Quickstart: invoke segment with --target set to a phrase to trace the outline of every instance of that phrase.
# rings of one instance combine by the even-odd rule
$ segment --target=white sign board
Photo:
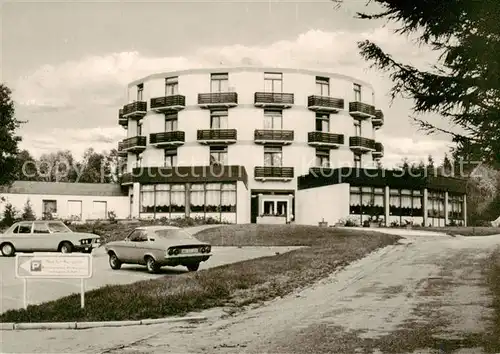
[[[92,277],[92,256],[89,254],[68,254],[46,253],[35,253],[31,254],[16,254],[16,277],[27,279],[50,279],[55,278],[76,279],[74,278],[82,279]]]

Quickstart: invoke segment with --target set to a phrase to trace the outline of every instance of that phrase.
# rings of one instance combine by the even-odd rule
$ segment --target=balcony
[[[375,151],[372,152],[372,157],[376,159],[381,158],[384,156],[384,147],[381,142],[376,142],[375,145]]]
[[[173,147],[183,145],[185,141],[185,135],[184,131],[167,131],[169,132],[151,133],[150,136],[150,144],[154,146],[159,148],[168,147]]]
[[[121,175],[120,180],[121,185],[129,185],[134,183],[132,173],[128,172],[126,172]]]
[[[126,152],[139,153],[145,150],[146,149],[147,141],[146,136],[134,136],[136,137],[132,137],[125,139],[121,142],[122,144],[122,150]]]
[[[288,145],[292,143],[294,139],[294,130],[254,130],[254,140],[256,144],[265,144],[270,143],[277,144]]]
[[[140,119],[146,115],[147,111],[147,102],[143,101],[138,101],[128,104],[123,107],[123,118],[125,118]]]
[[[365,103],[359,102],[350,102],[349,105],[349,111],[350,115],[357,119],[374,118],[375,116],[375,107],[371,105]]]
[[[215,93],[204,93],[198,94],[198,105],[202,108],[206,108],[210,109],[215,108],[229,108],[234,107],[238,105],[238,96],[236,92],[217,92]]]
[[[375,117],[372,118],[372,123],[373,127],[377,129],[381,127],[384,123],[384,115],[382,111],[378,109],[376,110],[375,111]]]
[[[312,95],[308,97],[308,108],[313,111],[329,112],[333,112],[335,113],[343,109],[344,109],[344,99],[329,97]]]
[[[377,150],[376,149],[375,145],[375,141],[371,139],[357,136],[353,136],[349,138],[349,145],[351,150],[357,153],[364,153]]]
[[[254,104],[256,107],[267,108],[289,108],[293,106],[294,102],[294,93],[286,93],[264,92],[256,92],[254,96]]]
[[[294,167],[286,167],[264,166],[256,166],[254,169],[254,176],[255,180],[265,181],[268,180],[289,181],[294,178]]]
[[[125,152],[123,145],[123,142],[119,142],[118,145],[118,150],[117,148],[118,156],[123,157],[127,157],[128,154],[126,150]]]
[[[344,144],[344,134],[337,134],[325,132],[316,131],[308,133],[308,145],[316,147],[329,147],[336,148]]]
[[[119,121],[119,125],[123,126],[125,128],[129,127],[128,126],[128,119],[124,117],[123,116],[123,109],[119,109],[119,113],[118,115]]]
[[[199,143],[204,144],[231,144],[237,141],[237,129],[210,129],[206,130],[197,130],[197,139]]]
[[[172,111],[179,111],[185,108],[185,96],[181,95],[170,95],[172,96],[167,96],[151,98],[150,103],[150,109],[158,113],[162,113]]]

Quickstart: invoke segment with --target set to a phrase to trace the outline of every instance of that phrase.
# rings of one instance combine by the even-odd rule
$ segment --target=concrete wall
[[[321,187],[302,190],[297,191],[296,196],[296,224],[315,225],[324,220],[330,225],[333,225],[341,220],[349,217],[349,184],[339,184]]]
[[[0,214],[3,213],[6,203],[11,203],[15,208],[21,214],[27,200],[29,199],[33,210],[37,218],[43,217],[43,200],[55,200],[57,207],[56,218],[66,219],[78,213],[78,210],[80,210],[82,221],[89,219],[107,218],[107,212],[114,211],[117,219],[123,219],[129,217],[129,205],[127,196],[99,196],[59,195],[27,194],[17,194],[5,193],[0,195],[0,197],[5,198],[5,202],[0,203]],[[94,202],[106,202],[105,211],[103,211],[103,204],[97,205]]]

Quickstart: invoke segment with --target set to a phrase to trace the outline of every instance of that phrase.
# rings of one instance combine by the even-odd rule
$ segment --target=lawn
[[[196,235],[199,239],[209,241],[214,245],[281,245],[285,246],[296,245],[310,246],[271,257],[265,257],[195,272],[172,276],[166,276],[159,279],[138,282],[133,284],[109,286],[87,292],[85,309],[80,308],[79,294],[68,296],[55,301],[29,307],[25,310],[10,310],[0,315],[0,322],[102,321],[111,320],[132,320],[180,315],[217,306],[225,306],[238,307],[279,297],[311,284],[375,250],[396,243],[401,237],[362,230],[348,230],[310,226],[278,225],[229,225],[206,230]]]
[[[448,226],[446,227],[414,227],[414,229],[421,230],[440,232],[448,234],[454,236],[458,235],[465,236],[485,236],[496,235],[500,234],[500,227],[474,227],[470,226],[466,227],[458,227]]]

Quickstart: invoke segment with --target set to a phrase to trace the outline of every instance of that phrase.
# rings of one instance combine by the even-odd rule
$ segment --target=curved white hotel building
[[[333,73],[296,69],[242,67],[236,68],[199,69],[154,74],[130,83],[128,87],[128,102],[119,112],[119,122],[127,131],[127,138],[119,143],[119,154],[127,160],[121,183],[128,190],[131,217],[143,218],[210,217],[233,223],[284,223],[317,224],[322,221],[334,224],[350,219],[358,224],[377,216],[387,224],[413,222],[419,224],[442,226],[450,223],[465,224],[466,199],[464,186],[459,179],[430,176],[397,175],[397,171],[377,169],[377,160],[383,157],[384,147],[377,139],[377,130],[384,125],[384,114],[375,106],[374,91],[370,84],[348,76]]]

